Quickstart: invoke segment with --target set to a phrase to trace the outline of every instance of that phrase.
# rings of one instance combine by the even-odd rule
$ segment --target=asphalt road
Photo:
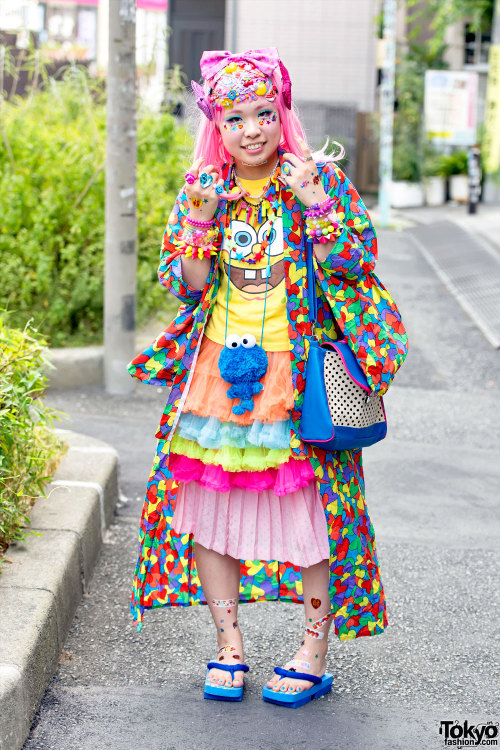
[[[108,397],[98,388],[52,392],[48,402],[67,413],[71,429],[106,440],[120,452],[122,502],[106,539],[89,594],[82,600],[62,654],[58,672],[47,691],[24,750],[126,750],[146,747],[161,750],[212,750],[236,747],[242,750],[332,750],[341,746],[344,750],[416,750],[446,747],[439,731],[440,721],[499,722],[498,668],[499,638],[495,609],[498,605],[498,496],[500,469],[498,453],[499,352],[492,349],[403,233],[381,232],[378,274],[396,298],[409,332],[412,349],[386,400],[390,433],[384,442],[364,451],[367,498],[374,526],[388,605],[389,626],[383,635],[340,643],[332,637],[328,668],[334,675],[333,693],[294,712],[262,702],[260,689],[274,667],[294,654],[302,631],[302,607],[275,602],[242,607],[240,617],[250,671],[242,704],[211,703],[202,699],[204,664],[214,656],[215,641],[206,607],[146,612],[142,634],[133,630],[128,608],[136,551],[137,530],[146,480],[154,452],[154,433],[166,398],[161,390],[139,384],[132,398]]]

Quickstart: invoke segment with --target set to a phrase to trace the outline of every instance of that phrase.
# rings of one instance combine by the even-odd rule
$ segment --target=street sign
[[[425,122],[425,128],[427,136],[436,145],[471,146],[477,142],[477,132],[478,73],[474,72],[439,70],[428,70],[425,74],[425,96],[424,100]]]
[[[492,44],[490,48],[489,59],[489,71],[486,98],[485,117],[485,129],[483,147],[485,158],[485,171],[489,174],[496,172],[500,166],[500,44]]]

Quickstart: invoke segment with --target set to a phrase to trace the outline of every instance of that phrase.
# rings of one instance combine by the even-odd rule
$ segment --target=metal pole
[[[231,35],[231,43],[230,47],[232,52],[235,53],[237,52],[237,39],[238,17],[238,0],[232,0],[232,12]]]
[[[137,226],[136,213],[136,92],[135,57],[135,22],[136,0],[109,0],[109,50],[107,84],[107,135],[106,172],[104,338],[105,352],[104,373],[106,391],[115,394],[126,394],[133,390],[133,382],[126,369],[127,364],[133,356],[135,347],[136,259]]]
[[[393,138],[394,103],[396,12],[397,0],[384,0],[383,6],[384,22],[383,30],[384,48],[384,59],[382,71],[380,106],[379,181],[379,216],[380,226],[388,227],[390,219],[390,183],[392,179]]]

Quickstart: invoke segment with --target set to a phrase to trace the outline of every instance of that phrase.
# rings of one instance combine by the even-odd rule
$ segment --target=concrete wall
[[[241,51],[256,47],[276,46],[291,76],[295,101],[323,101],[328,104],[341,103],[354,103],[360,111],[373,111],[375,107],[376,63],[376,30],[374,17],[377,11],[377,0],[286,0],[226,0],[226,48]],[[236,6],[236,35],[233,30],[233,10]]]

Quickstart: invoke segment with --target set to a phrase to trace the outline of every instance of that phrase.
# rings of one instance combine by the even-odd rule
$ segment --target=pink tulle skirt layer
[[[169,467],[177,481],[185,483],[196,482],[202,487],[210,491],[229,492],[234,488],[245,489],[249,492],[259,493],[268,490],[278,497],[285,496],[311,484],[314,480],[314,473],[309,460],[302,460],[292,459],[276,468],[272,468],[262,471],[248,471],[230,472],[223,469],[220,465],[210,464],[205,464],[200,460],[177,454],[171,454],[169,463]]]
[[[194,482],[181,484],[178,491],[172,525],[177,533],[190,533],[198,543],[221,554],[244,560],[279,560],[307,568],[329,557],[329,546],[326,521],[316,482],[315,481],[289,494],[278,497],[269,489],[256,493],[247,489],[234,487],[229,492],[211,491]]]

